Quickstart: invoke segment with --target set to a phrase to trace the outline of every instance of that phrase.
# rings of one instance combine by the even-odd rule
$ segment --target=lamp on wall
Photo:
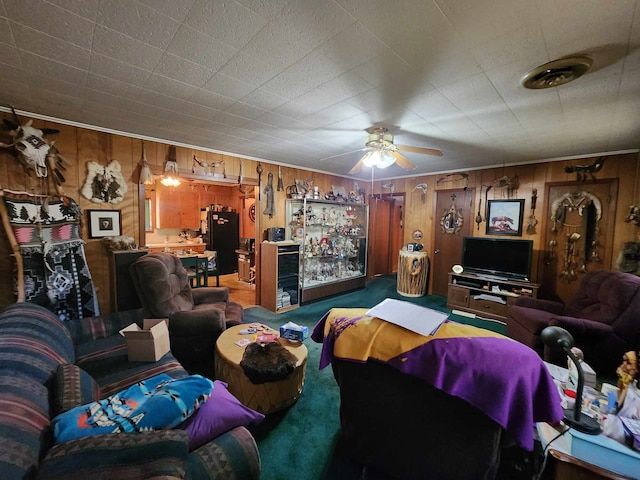
[[[160,181],[164,186],[171,187],[176,187],[180,185],[179,175],[178,168],[178,164],[176,159],[175,146],[169,146],[169,151],[165,165],[163,177]]]
[[[563,421],[568,425],[578,431],[588,434],[596,435],[600,433],[600,426],[597,420],[589,416],[582,413],[582,401],[584,385],[584,372],[580,362],[571,350],[571,348],[574,344],[574,340],[571,334],[566,330],[560,327],[554,326],[549,326],[542,330],[540,337],[544,344],[553,348],[562,348],[575,365],[578,375],[578,381],[575,402],[573,410],[565,409]]]

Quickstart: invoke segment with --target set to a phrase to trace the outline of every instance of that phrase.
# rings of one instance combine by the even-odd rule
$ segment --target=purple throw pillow
[[[212,439],[238,426],[248,426],[258,424],[264,419],[264,415],[243,405],[239,400],[228,391],[226,383],[216,379],[210,396],[200,408],[178,427],[187,431],[189,435],[189,451],[195,450]]]

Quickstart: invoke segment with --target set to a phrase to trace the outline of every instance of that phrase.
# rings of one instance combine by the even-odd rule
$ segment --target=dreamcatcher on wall
[[[586,191],[567,192],[552,203],[551,212],[551,230],[553,237],[549,244],[550,249],[545,261],[548,265],[557,259],[559,246],[563,252],[563,267],[558,276],[567,283],[575,281],[579,274],[587,273],[587,263],[602,263],[600,252],[601,247],[599,239],[600,231],[599,222],[602,216],[602,205],[598,197]]]

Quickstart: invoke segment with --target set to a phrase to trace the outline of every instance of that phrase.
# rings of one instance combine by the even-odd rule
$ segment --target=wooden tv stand
[[[539,284],[509,279],[504,277],[469,273],[457,273],[449,272],[447,307],[475,314],[481,317],[505,321],[508,306],[514,303],[515,299],[521,295],[527,295],[537,299]]]

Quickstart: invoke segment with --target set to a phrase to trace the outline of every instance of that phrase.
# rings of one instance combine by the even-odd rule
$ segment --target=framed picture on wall
[[[89,238],[99,238],[115,236],[119,236],[122,234],[121,229],[121,214],[120,210],[87,210],[88,216],[88,232]]]
[[[486,224],[486,235],[493,235],[522,236],[524,205],[525,199],[517,200],[488,200],[488,212]]]

